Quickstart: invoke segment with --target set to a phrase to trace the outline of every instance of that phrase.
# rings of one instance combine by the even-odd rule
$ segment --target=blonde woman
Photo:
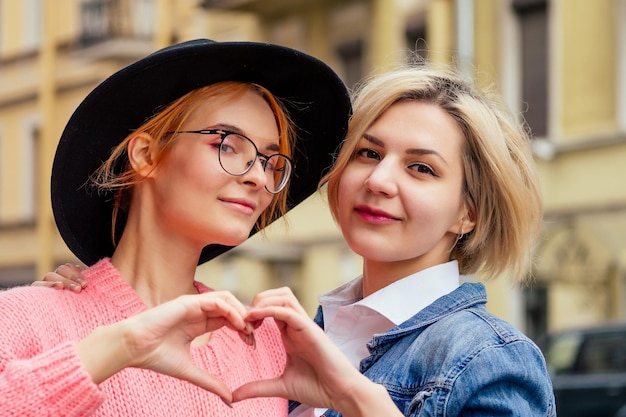
[[[554,397],[544,358],[535,344],[519,330],[486,311],[487,296],[482,283],[464,282],[462,275],[478,274],[487,279],[525,279],[542,221],[542,201],[527,133],[521,121],[499,104],[498,98],[481,92],[455,74],[423,68],[405,68],[372,78],[357,91],[348,133],[333,169],[325,178],[331,211],[351,249],[363,257],[363,275],[321,297],[315,327],[288,289],[271,290],[258,295],[246,321],[253,322],[272,316],[280,322],[289,364],[280,378],[245,385],[234,392],[236,400],[259,396],[280,396],[301,402],[292,404],[291,416],[479,416],[556,416]]]

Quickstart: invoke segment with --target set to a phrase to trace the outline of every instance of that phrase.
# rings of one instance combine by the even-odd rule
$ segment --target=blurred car
[[[626,417],[626,323],[615,323],[591,327],[565,331],[549,335],[540,344],[545,355],[555,392],[558,417]]]

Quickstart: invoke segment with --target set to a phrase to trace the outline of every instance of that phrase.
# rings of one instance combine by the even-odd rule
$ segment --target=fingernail
[[[230,408],[232,409],[233,407],[231,403],[223,397],[220,397],[221,399],[224,403],[225,404]]]
[[[249,335],[246,335],[246,343],[254,348],[256,348],[256,342],[254,333],[250,333]]]
[[[71,289],[73,291],[78,291],[82,288],[81,287],[73,283],[72,283],[68,285],[69,289]]]

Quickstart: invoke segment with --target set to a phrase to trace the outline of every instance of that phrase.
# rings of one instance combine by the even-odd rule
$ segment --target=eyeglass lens
[[[279,154],[273,155],[268,158],[258,155],[258,151],[255,145],[247,138],[237,134],[230,133],[223,137],[219,151],[219,160],[224,170],[230,174],[235,176],[242,175],[251,169],[252,165],[256,162],[257,157],[261,160],[261,164],[267,177],[267,182],[265,186],[270,193],[276,193],[282,190],[286,184],[291,173],[291,163],[288,158]]]

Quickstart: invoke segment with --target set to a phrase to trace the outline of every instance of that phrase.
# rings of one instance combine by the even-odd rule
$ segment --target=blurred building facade
[[[536,266],[530,286],[515,285],[515,276],[488,283],[489,309],[536,337],[548,330],[626,317],[626,189],[621,182],[626,173],[626,0],[329,0],[0,0],[0,287],[29,283],[62,262],[78,262],[60,240],[50,210],[49,178],[56,143],[74,108],[97,84],[118,69],[155,50],[175,42],[201,37],[224,41],[239,40],[270,41],[303,50],[329,63],[350,87],[372,72],[383,71],[418,55],[436,63],[455,65],[480,85],[496,87],[513,109],[523,113],[532,130],[545,200],[545,232],[535,254]],[[198,268],[197,278],[217,288],[229,289],[247,301],[262,289],[289,284],[312,314],[317,295],[360,274],[360,260],[345,246],[321,195],[316,195],[290,213],[288,226],[280,221],[234,250]]]

